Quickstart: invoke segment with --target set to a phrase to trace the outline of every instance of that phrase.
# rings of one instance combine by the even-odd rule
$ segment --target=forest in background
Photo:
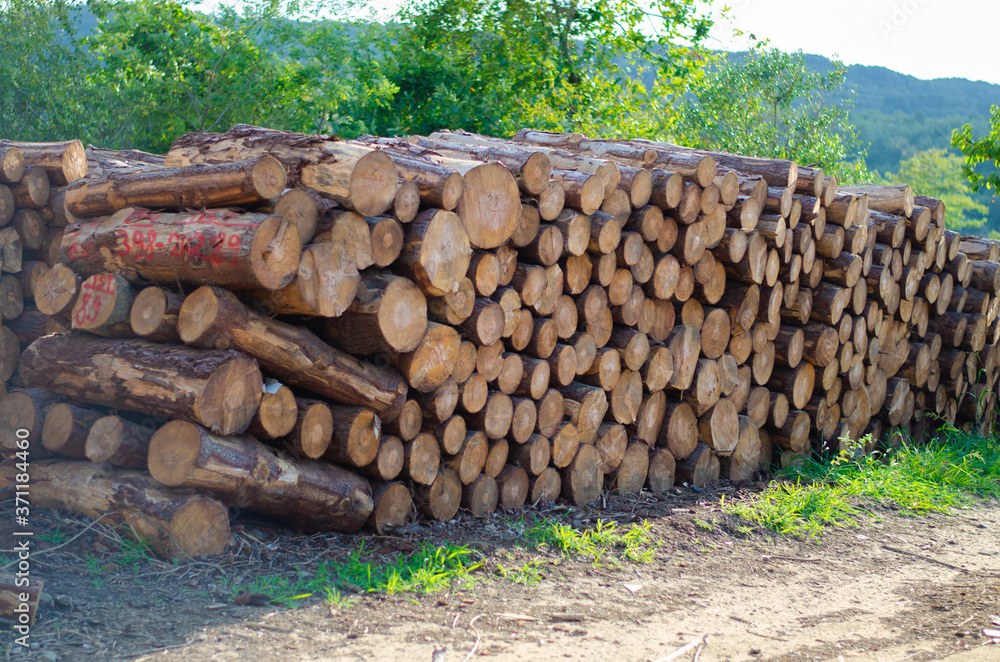
[[[743,54],[716,53],[705,46],[712,17],[694,0],[499,0],[408,0],[391,20],[366,20],[364,9],[379,7],[375,0],[321,0],[317,3],[248,0],[235,4],[125,0],[76,3],[59,0],[0,0],[0,125],[5,138],[49,140],[77,137],[98,146],[164,151],[177,136],[188,131],[224,130],[238,121],[309,133],[394,135],[457,128],[508,137],[521,127],[582,132],[595,137],[643,137],[699,147],[819,164],[844,182],[903,181],[948,203],[950,227],[983,234],[1000,230],[1000,208],[993,189],[971,193],[966,185],[972,162],[990,164],[994,142],[972,139],[990,132],[990,104],[1000,103],[1000,86],[957,79],[923,81],[878,67],[845,66],[816,56],[781,52],[759,43]],[[964,155],[952,146],[952,131],[969,123]]]

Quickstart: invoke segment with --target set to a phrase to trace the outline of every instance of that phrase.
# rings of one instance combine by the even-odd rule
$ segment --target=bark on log
[[[126,207],[145,207],[159,209],[201,208],[251,205],[279,197],[285,188],[286,178],[284,167],[273,157],[265,155],[238,162],[214,165],[200,164],[174,169],[106,170],[96,176],[85,178],[69,186],[66,191],[66,204],[70,213],[81,218],[109,215]]]
[[[88,403],[128,409],[156,415],[194,420],[222,434],[236,434],[247,428],[262,398],[262,378],[255,362],[240,353],[230,350],[207,351],[181,347],[174,347],[136,340],[105,340],[76,335],[54,335],[41,338],[28,347],[21,358],[21,379],[25,386],[49,389]]]
[[[181,561],[224,552],[230,540],[229,514],[226,506],[215,499],[201,494],[185,494],[165,488],[146,473],[84,462],[52,460],[32,463],[31,497],[33,505],[68,510],[113,524],[122,524],[126,532],[146,544],[158,555],[168,560]],[[4,471],[0,483],[12,483],[13,476]]]
[[[102,222],[82,223],[67,227],[60,247],[60,261],[80,274],[87,275],[106,271],[120,274],[132,282],[140,280],[171,284],[182,282],[217,285],[240,289],[252,288],[279,289],[290,282],[298,269],[301,246],[296,227],[279,216],[239,213],[228,210],[205,211],[195,214],[153,212],[145,209],[125,208]]]
[[[236,125],[225,134],[195,133],[183,135],[174,142],[163,164],[169,167],[181,167],[197,163],[228,163],[265,155],[272,156],[280,161],[288,173],[288,186],[301,183],[336,202],[365,216],[376,216],[388,211],[394,199],[399,175],[396,166],[384,152],[365,146],[319,136],[308,136],[247,125]]]
[[[150,472],[157,481],[171,487],[191,487],[208,492],[228,503],[274,517],[307,531],[330,530],[353,532],[363,525],[373,510],[371,488],[367,480],[333,465],[305,460],[295,462],[279,454],[247,435],[232,437],[218,436],[195,424],[184,421],[172,421],[161,427],[151,438],[148,458]]]
[[[157,286],[150,286],[140,291],[134,299],[129,315],[130,326],[133,333],[148,340],[167,343],[180,343],[180,338],[177,328],[177,319],[183,300],[181,296]]]
[[[295,278],[282,288],[276,290],[258,289],[249,292],[245,295],[261,309],[270,314],[314,316],[333,318],[341,316],[353,302],[359,289],[361,277],[355,264],[342,244],[327,242],[307,246],[302,250]]]
[[[229,291],[207,286],[198,289],[186,298],[179,315],[178,330],[185,343],[199,347],[232,347],[258,359],[265,369],[292,385],[307,389],[341,403],[369,407],[387,421],[395,420],[406,398],[407,386],[397,375],[362,362],[327,345],[309,331],[274,319],[269,319],[249,310]]]
[[[85,176],[88,170],[88,165],[86,153],[80,139],[61,142],[18,142],[2,140],[0,144],[0,157],[4,156],[4,150],[10,152],[9,148],[13,148],[20,152],[24,166],[37,166],[43,169],[55,186],[64,186]],[[16,163],[16,156],[11,152],[9,157],[0,159],[4,166],[2,170],[7,177],[4,181],[18,181],[21,177],[11,178],[10,174],[16,174],[16,169],[8,161]]]
[[[98,419],[91,426],[85,442],[85,457],[95,463],[108,463],[120,467],[146,470],[149,442],[156,427],[152,420],[141,425],[115,415],[110,415]]]
[[[417,348],[427,331],[427,302],[422,292],[410,280],[389,274],[368,271],[362,274],[357,292],[346,311],[336,319],[326,320],[323,330],[325,337],[338,346],[354,354],[370,354],[382,351],[409,352]]]

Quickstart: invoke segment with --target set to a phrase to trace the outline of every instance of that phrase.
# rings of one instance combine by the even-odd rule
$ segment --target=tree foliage
[[[93,127],[95,119],[86,111],[92,104],[109,102],[101,90],[94,90],[86,83],[90,59],[78,41],[75,29],[76,6],[64,0],[0,0],[0,125],[4,136],[30,140],[44,140],[71,134],[79,126],[84,132]]]
[[[841,169],[839,162],[857,145],[843,105],[830,101],[844,77],[841,68],[825,76],[808,70],[801,56],[760,49],[744,60],[724,62],[703,47],[712,23],[699,0],[407,0],[391,20],[365,20],[331,3],[350,2],[376,8],[376,0],[240,0],[230,3],[159,0],[0,0],[0,45],[7,56],[0,64],[0,117],[5,137],[40,140],[80,137],[97,145],[164,151],[181,132],[223,130],[238,122],[263,124],[281,129],[343,135],[425,133],[444,128],[462,128],[505,137],[524,127],[580,132],[599,137],[641,137],[820,164],[833,173],[864,173],[862,162]],[[74,33],[85,17],[85,34]]]
[[[684,104],[679,135],[683,143],[753,156],[789,159],[804,164],[817,164],[847,182],[864,181],[869,178],[864,159],[865,149],[849,116],[849,104],[839,100],[847,69],[842,63],[834,62],[830,72],[820,73],[809,68],[802,53],[785,53],[761,44],[739,57],[729,56],[703,84],[695,88]]]
[[[374,113],[378,133],[424,133],[447,127],[467,129],[500,136],[511,135],[523,126],[580,131],[593,135],[665,135],[676,115],[671,100],[702,75],[707,56],[700,48],[712,21],[697,12],[695,0],[659,0],[649,3],[638,0],[411,0],[400,12],[391,39],[382,41],[389,55],[382,60],[381,71],[396,93]],[[644,74],[655,79],[649,86],[643,81]]]
[[[972,126],[968,123],[953,132],[952,145],[960,150],[965,157],[963,172],[973,193],[979,191],[984,185],[989,189],[996,191],[1000,190],[1000,105],[991,106],[989,133],[980,139],[974,139]]]
[[[885,175],[884,184],[909,184],[916,195],[925,195],[940,199],[945,203],[947,229],[961,231],[982,226],[985,222],[989,209],[970,194],[963,175],[963,158],[940,148],[931,148],[917,153],[913,156],[900,162],[898,172]]]

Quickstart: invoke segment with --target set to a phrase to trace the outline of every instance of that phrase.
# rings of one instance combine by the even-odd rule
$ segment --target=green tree
[[[870,177],[865,162],[865,149],[849,116],[850,103],[838,101],[845,79],[847,67],[836,61],[830,73],[824,74],[809,69],[802,53],[787,53],[759,44],[740,57],[728,57],[696,87],[683,104],[682,119],[677,136],[684,144],[754,156],[790,159],[802,164],[816,164],[845,182],[867,181]]]
[[[222,6],[212,15],[197,12],[181,3],[156,0],[100,0],[90,3],[99,20],[97,31],[84,42],[100,61],[90,78],[98,85],[115,91],[119,98],[116,106],[119,134],[110,137],[110,143],[163,151],[181,132],[225,130],[234,123],[259,123],[277,127],[298,128],[305,123],[306,108],[312,98],[299,62],[281,55],[281,39],[288,33],[273,29],[289,10],[278,3],[248,3],[236,8]]]
[[[988,134],[978,140],[974,139],[972,125],[966,124],[952,133],[952,146],[958,148],[965,157],[963,172],[969,182],[969,186],[973,192],[979,191],[983,185],[994,191],[1000,190],[1000,131],[1000,105],[991,105],[990,126]],[[981,172],[983,164],[986,164],[986,173]]]
[[[946,204],[946,225],[948,229],[960,231],[981,226],[985,223],[989,208],[977,201],[970,193],[963,175],[963,158],[938,147],[919,152],[901,162],[896,173],[884,175],[884,184],[908,184],[916,194],[929,196],[940,199]]]
[[[93,59],[80,46],[75,33],[75,21],[79,8],[70,2],[62,0],[0,0],[0,129],[3,137],[22,140],[44,141],[91,135],[103,126],[103,114],[92,112],[93,108],[108,102],[103,90],[95,89],[88,84],[87,74]]]
[[[372,130],[381,133],[429,132],[443,128],[463,128],[501,136],[510,135],[523,126],[584,132],[594,135],[666,136],[676,117],[672,100],[704,72],[705,55],[700,49],[712,21],[698,12],[695,0],[657,0],[649,4],[638,0],[412,0],[402,9],[380,45],[386,56],[372,61],[394,92],[391,99],[375,109],[363,107],[354,110],[354,116],[370,116]]]

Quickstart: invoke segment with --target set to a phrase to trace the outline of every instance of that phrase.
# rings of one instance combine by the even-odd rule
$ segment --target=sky
[[[957,77],[1000,84],[1000,32],[1000,3],[995,0],[834,0],[825,2],[816,0],[729,0],[731,22],[727,25],[718,22],[713,32],[717,49],[740,50],[746,48],[746,39],[731,36],[733,26],[770,42],[783,51],[798,51],[840,59],[846,64],[881,66],[922,79]]]

